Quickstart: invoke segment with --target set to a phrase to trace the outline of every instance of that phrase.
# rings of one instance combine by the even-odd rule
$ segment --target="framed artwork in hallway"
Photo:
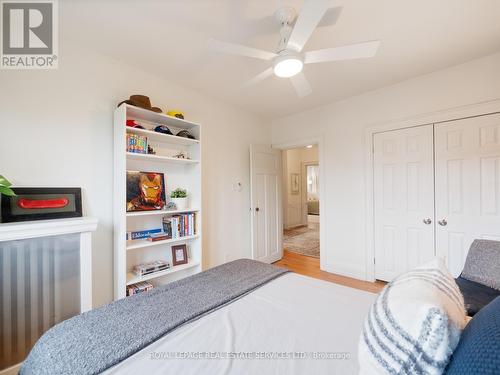
[[[299,194],[300,188],[300,175],[297,173],[292,173],[291,176],[291,194],[295,195]]]

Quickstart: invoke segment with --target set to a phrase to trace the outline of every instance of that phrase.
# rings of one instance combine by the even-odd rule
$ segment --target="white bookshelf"
[[[201,208],[201,128],[199,124],[124,104],[115,110],[114,119],[114,294],[116,299],[125,297],[127,285],[147,280],[156,287],[183,278],[201,271],[202,255]],[[171,191],[179,187],[188,190],[190,208],[183,210],[166,210],[126,212],[126,175],[127,171],[159,172],[164,174],[165,179],[167,203]],[[162,217],[193,212],[196,216],[196,230],[195,235],[153,242],[146,239],[134,240],[126,240],[126,232],[162,228]],[[147,136],[149,144],[156,150],[156,155],[131,153],[126,151],[126,133],[130,133]],[[132,271],[134,265],[155,260],[167,260],[171,265],[169,269],[141,277],[135,275]],[[189,261],[187,264],[172,266],[171,245],[187,244]],[[167,125],[174,135],[168,135],[151,131],[156,125]],[[131,128],[126,126],[126,119],[136,119],[145,129]],[[175,136],[179,130],[188,130],[196,139],[189,139]],[[173,157],[181,151],[187,153],[189,159],[181,159]]]

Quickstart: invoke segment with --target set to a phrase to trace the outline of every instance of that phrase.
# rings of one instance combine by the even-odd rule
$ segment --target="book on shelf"
[[[126,137],[126,150],[127,152],[143,154],[147,154],[148,152],[148,138],[145,136],[143,136],[135,134],[127,133]]]
[[[144,239],[149,237],[153,234],[157,234],[162,232],[162,228],[156,228],[154,229],[138,231],[133,231],[127,232],[127,240],[133,240]]]
[[[162,223],[163,225],[163,231],[167,236],[169,238],[173,238],[172,235],[172,222],[170,218],[171,217],[163,217]]]
[[[189,236],[192,236],[196,234],[196,213],[185,213],[187,214],[176,215],[168,217],[163,217],[163,230],[166,234],[171,236],[172,239],[176,239]]]
[[[171,239],[171,235],[170,238],[165,232],[161,232],[159,233],[152,233],[147,239],[152,242],[161,241]]]
[[[135,283],[128,286],[127,287],[127,296],[131,296],[132,295],[137,294],[148,291],[154,288],[154,287],[151,283],[147,282],[138,282],[140,283]]]

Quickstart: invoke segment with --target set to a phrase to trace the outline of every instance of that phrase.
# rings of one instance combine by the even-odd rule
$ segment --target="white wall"
[[[284,181],[283,186],[287,189],[284,193],[285,198],[284,213],[284,227],[289,228],[300,225],[304,225],[307,224],[306,205],[306,189],[305,179],[308,177],[303,175],[302,165],[306,162],[318,162],[318,150],[316,145],[310,149],[305,147],[290,149],[284,151]],[[300,188],[298,194],[292,194],[291,181],[291,174],[299,174]]]
[[[270,125],[258,117],[195,92],[178,86],[117,61],[65,44],[60,49],[61,53],[59,69],[54,71],[0,71],[0,173],[19,186],[59,186],[82,187],[85,214],[99,218],[99,225],[93,241],[93,274],[94,306],[99,305],[112,300],[113,261],[112,238],[112,200],[113,148],[112,128],[113,110],[118,102],[135,93],[150,95],[154,105],[164,108],[179,108],[184,110],[187,118],[203,124],[203,208],[205,267],[241,257],[250,257],[249,176],[249,143],[270,143]],[[244,186],[241,192],[234,191],[232,185],[240,180]]]
[[[365,139],[366,129],[378,123],[388,122],[452,108],[496,99],[500,99],[500,53],[400,83],[396,85],[367,93],[295,115],[273,121],[272,133],[273,145],[292,143],[303,138],[320,137],[323,141],[322,154],[325,158],[319,162],[323,164],[325,193],[321,198],[324,202],[325,227],[321,230],[326,233],[325,245],[322,249],[322,265],[325,270],[365,279],[367,262],[372,260],[366,259],[366,183],[365,179],[366,165],[366,150]]]

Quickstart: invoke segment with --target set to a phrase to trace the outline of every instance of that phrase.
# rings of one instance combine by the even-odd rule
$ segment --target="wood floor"
[[[373,282],[369,282],[355,279],[330,273],[320,270],[320,266],[319,259],[291,252],[284,250],[284,255],[282,259],[274,263],[274,265],[287,268],[299,274],[323,280],[358,289],[364,290],[369,292],[378,293],[385,285],[385,283],[380,281]]]

